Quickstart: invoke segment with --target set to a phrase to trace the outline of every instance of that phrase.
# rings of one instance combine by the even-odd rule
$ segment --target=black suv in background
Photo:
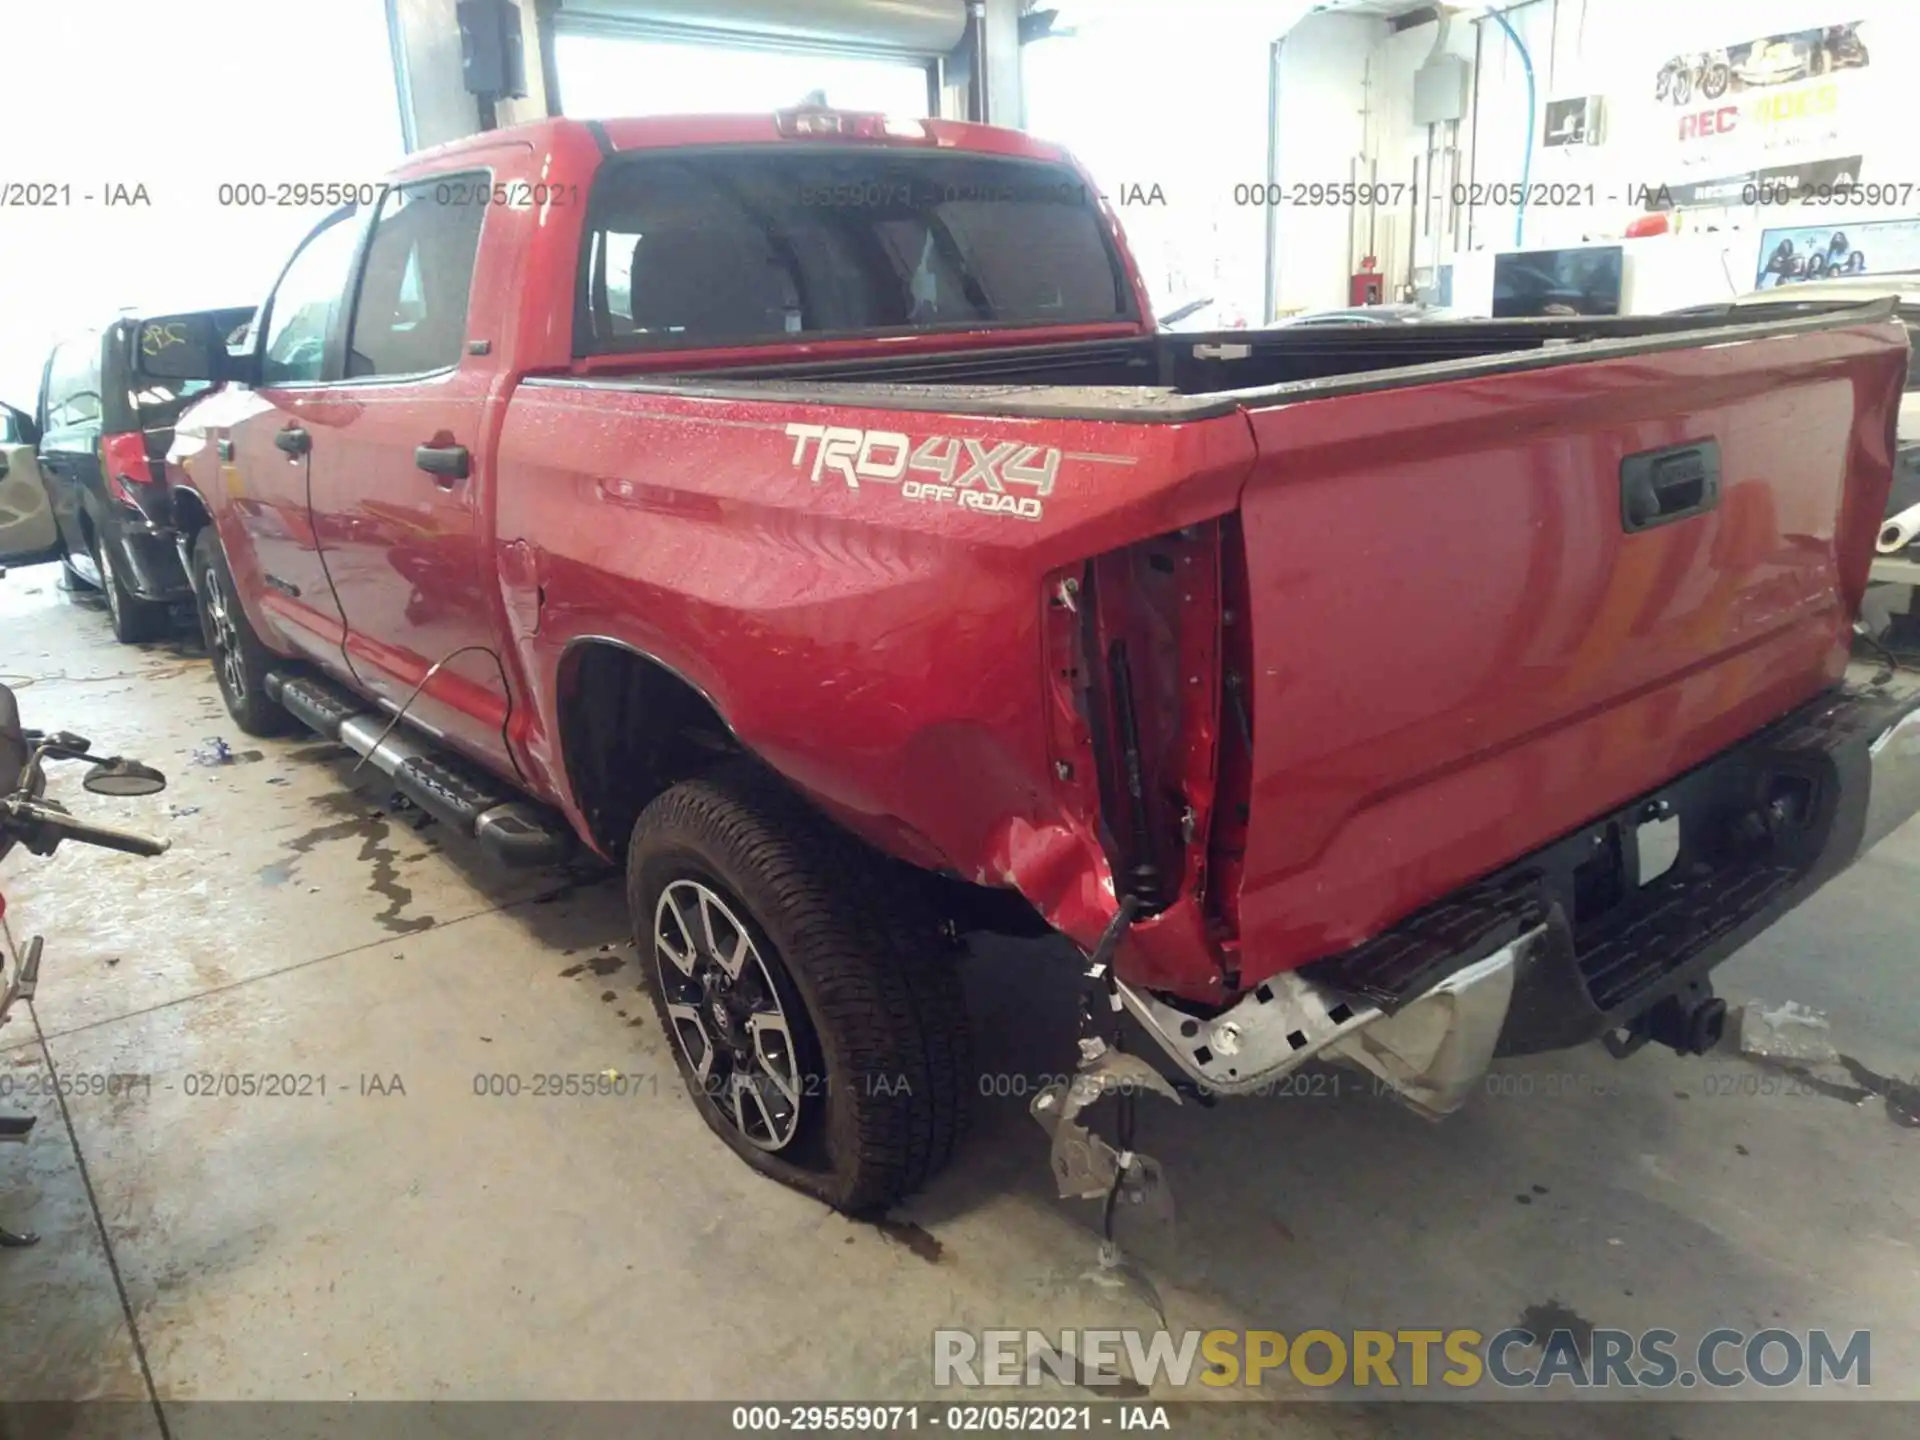
[[[68,572],[103,591],[117,639],[130,643],[157,638],[167,627],[172,603],[192,599],[191,585],[175,541],[163,466],[177,416],[206,384],[136,382],[132,372],[132,347],[147,338],[138,319],[124,316],[100,330],[85,332],[57,345],[44,368],[37,414],[39,469],[56,522]],[[250,319],[251,309],[214,312],[227,330]]]

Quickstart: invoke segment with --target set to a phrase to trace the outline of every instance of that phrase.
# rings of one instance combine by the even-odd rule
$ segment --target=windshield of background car
[[[859,148],[811,149],[784,146],[618,156],[603,164],[590,197],[575,349],[584,354],[719,344],[771,343],[795,336],[880,334],[904,331],[1131,321],[1135,316],[1132,289],[1107,234],[1096,194],[1067,166],[1007,158]]]

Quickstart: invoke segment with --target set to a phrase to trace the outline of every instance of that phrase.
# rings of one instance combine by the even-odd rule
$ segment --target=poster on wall
[[[1851,223],[1769,228],[1761,236],[1756,289],[1769,289],[1817,280],[1902,271],[1920,271],[1920,219],[1894,219]]]
[[[1668,58],[1650,78],[1651,110],[1641,110],[1648,138],[1656,141],[1666,184],[1683,174],[1731,174],[1858,151],[1884,117],[1876,117],[1877,87],[1888,77],[1888,66],[1873,67],[1868,22],[1855,21],[1749,39],[1712,50],[1685,53]]]
[[[1774,206],[1795,203],[1847,190],[1859,182],[1862,156],[1856,155],[1770,167],[1706,179],[1678,181],[1646,192],[1641,199],[1647,211],[1707,207]]]
[[[1598,119],[1601,105],[1597,96],[1583,96],[1549,101],[1546,106],[1543,145],[1548,148],[1581,145],[1594,145],[1600,142]]]
[[[1863,22],[1855,22],[1768,36],[1716,50],[1670,57],[1655,75],[1655,97],[1678,108],[1827,75],[1850,69],[1864,69],[1871,57],[1861,31]]]

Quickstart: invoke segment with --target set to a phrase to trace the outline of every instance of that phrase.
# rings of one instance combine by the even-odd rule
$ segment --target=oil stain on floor
[[[279,886],[292,878],[299,859],[324,843],[359,838],[362,842],[357,858],[371,867],[366,889],[387,903],[371,918],[392,934],[416,934],[436,924],[432,916],[409,916],[403,913],[414,901],[413,889],[399,882],[398,852],[388,841],[393,827],[381,812],[365,810],[353,803],[353,797],[323,796],[314,798],[316,804],[336,811],[352,804],[353,813],[333,823],[313,828],[285,842],[284,848],[292,852],[291,858],[261,867],[256,873],[262,885]]]

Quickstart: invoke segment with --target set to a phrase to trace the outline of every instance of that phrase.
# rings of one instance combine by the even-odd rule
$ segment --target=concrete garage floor
[[[37,1249],[0,1253],[0,1399],[159,1398],[183,1435],[177,1401],[237,1398],[931,1398],[930,1330],[1154,1324],[1144,1303],[1079,1283],[1094,1254],[1095,1208],[1052,1199],[1042,1137],[1020,1097],[982,1098],[974,1136],[953,1167],[883,1227],[854,1223],[751,1175],[708,1134],[682,1095],[629,958],[618,884],[496,872],[472,847],[395,818],[334,746],[247,740],[231,726],[194,642],[119,648],[92,600],[63,593],[50,566],[0,580],[0,666],[31,725],[73,729],[167,769],[174,784],[152,799],[111,802],[57,771],[54,792],[105,821],[167,834],[174,849],[154,861],[69,846],[51,863],[16,853],[2,877],[16,934],[49,937],[38,1001],[0,1036],[0,1081],[43,1118],[29,1145],[0,1151],[0,1222],[41,1232]],[[1139,1145],[1165,1161],[1182,1212],[1176,1229],[1137,1241],[1174,1327],[1476,1327],[1489,1334],[1550,1303],[1604,1327],[1872,1329],[1875,1396],[1920,1399],[1919,1137],[1879,1099],[1741,1091],[1778,1078],[1731,1054],[1690,1062],[1652,1048],[1621,1064],[1595,1049],[1500,1067],[1510,1080],[1433,1126],[1360,1089],[1199,1109],[1144,1102]],[[1920,828],[1910,827],[1719,972],[1723,995],[1798,1001],[1830,1012],[1837,1047],[1877,1076],[1920,1076]],[[1394,1407],[1239,1408],[1218,1433],[1716,1435],[1913,1432],[1910,1412],[1694,1404],[1656,1417],[1642,1405],[1502,1406],[1469,1420]],[[1072,1059],[1073,964],[1049,946],[994,944],[967,969],[983,1072],[1027,1093]],[[612,1070],[636,1078],[626,1099],[481,1098],[475,1076]],[[325,1096],[205,1098],[189,1077],[241,1073],[325,1077]],[[67,1089],[71,1128],[43,1092],[49,1055]],[[236,752],[227,765],[195,764],[194,750],[218,735]],[[1271,1400],[1327,1397],[1270,1383]],[[107,1095],[105,1076],[151,1077]],[[132,1431],[159,1433],[149,1408]]]

